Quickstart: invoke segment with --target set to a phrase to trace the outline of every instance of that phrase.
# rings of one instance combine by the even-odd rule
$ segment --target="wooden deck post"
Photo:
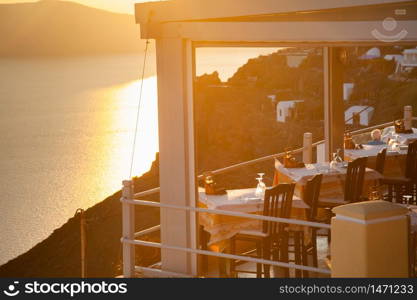
[[[133,204],[127,203],[122,203],[122,224],[123,238],[133,240],[135,231],[135,208]],[[131,244],[125,243],[123,245],[123,272],[124,278],[129,278],[134,277],[135,265],[135,246]],[[123,199],[134,199],[134,186],[132,180],[124,180],[123,183],[122,195]]]
[[[344,152],[343,154],[344,145],[343,145],[345,126],[344,116],[343,89],[343,64],[341,60],[341,48],[335,47],[324,47],[323,53],[324,73],[324,110],[325,120],[324,124],[325,138],[325,151],[326,159],[331,160],[331,154],[335,152],[338,148],[342,151],[341,155],[343,158]]]
[[[312,133],[306,132],[303,137],[303,162],[306,164],[311,164],[312,162]]]
[[[404,109],[404,122],[405,130],[409,130],[412,129],[412,122],[413,114],[412,110],[413,110],[412,106],[405,106]]]

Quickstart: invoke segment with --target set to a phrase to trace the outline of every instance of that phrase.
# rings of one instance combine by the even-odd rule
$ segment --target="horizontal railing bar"
[[[154,226],[143,230],[135,233],[134,235],[136,239],[136,237],[139,237],[143,236],[149,234],[150,234],[154,232],[159,231],[161,226],[159,225],[161,224]]]
[[[257,220],[277,222],[281,223],[299,225],[319,228],[330,229],[330,225],[322,223],[306,221],[302,220],[266,216],[236,212],[224,210],[211,209],[205,208],[186,206],[182,206],[170,204],[149,201],[130,199],[121,198],[120,202],[136,205],[149,206],[154,207],[174,209],[192,211],[196,212],[223,215],[238,217],[253,219]]]
[[[374,130],[374,129],[378,129],[384,127],[389,126],[393,124],[392,120],[391,122],[389,122],[364,128],[357,130],[350,131],[347,133],[354,134],[359,134]]]
[[[120,242],[136,245],[164,249],[181,251],[195,254],[211,256],[237,260],[257,263],[270,265],[280,267],[296,269],[314,272],[318,273],[331,274],[330,270],[294,264],[263,259],[245,256],[235,255],[219,252],[189,248],[174,246],[163,245],[160,243],[138,240],[133,240],[122,238]]]
[[[210,172],[214,175],[216,175],[231,171],[239,168],[251,165],[269,160],[282,157],[286,154],[286,152],[282,152],[280,153],[274,154],[244,162],[236,164],[223,168],[212,171]],[[289,151],[293,154],[301,153],[304,149],[304,147],[302,147]],[[317,142],[312,144],[312,147],[315,147],[326,142],[323,140]],[[203,175],[200,175],[196,178],[201,179],[205,178],[204,177]]]
[[[160,191],[160,187],[156,187],[158,188],[155,188],[144,191],[134,194],[135,197],[142,197],[157,193]]]
[[[135,266],[135,271],[142,273],[146,276],[148,274],[152,274],[153,276],[151,277],[156,278],[165,278],[169,277],[176,278],[191,278],[193,277],[187,274],[172,272],[154,268],[149,267]]]

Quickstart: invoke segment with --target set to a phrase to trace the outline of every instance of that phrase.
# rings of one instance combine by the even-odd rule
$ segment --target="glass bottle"
[[[339,166],[341,166],[342,165],[344,161],[341,155],[341,149],[337,149],[336,156],[336,158],[335,159]]]
[[[205,193],[209,195],[212,194],[214,194],[214,180],[213,175],[211,172],[208,172],[204,173],[204,181]]]
[[[382,200],[381,199],[381,195],[379,191],[377,186],[372,186],[368,197],[370,201]]]

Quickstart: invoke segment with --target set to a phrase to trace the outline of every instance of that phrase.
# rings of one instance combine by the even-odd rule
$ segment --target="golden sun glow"
[[[147,0],[70,0],[70,2],[76,2],[85,5],[98,8],[107,10],[120,13],[124,13],[133,14],[134,12],[134,4],[141,2],[150,2]],[[40,0],[0,0],[0,4],[5,3],[16,3],[33,2],[37,2]],[[57,0],[42,0],[45,1],[59,1]]]
[[[120,185],[120,181],[129,177],[132,160],[135,129],[139,99],[140,81],[138,80],[129,83],[102,89],[95,91],[94,96],[98,99],[109,102],[109,109],[113,113],[106,114],[106,118],[95,121],[105,128],[109,128],[109,134],[104,138],[108,146],[101,149],[106,149],[106,153],[99,153],[106,158],[104,169],[109,168],[108,172],[104,170],[105,173],[112,174],[113,178],[109,178],[109,184],[116,184]],[[139,124],[136,139],[136,145],[133,160],[133,176],[139,176],[149,170],[158,150],[158,128],[157,97],[157,85],[156,76],[145,78],[143,84],[142,99],[140,107]]]
[[[136,145],[133,160],[133,175],[139,175],[148,171],[155,158],[155,154],[158,150],[158,134],[157,92],[157,85],[156,76],[144,79],[141,104],[140,105],[138,129],[136,139]],[[134,127],[136,123],[138,100],[139,102],[140,81],[135,81],[122,86],[118,92],[117,98],[122,106],[128,108],[122,110],[123,113],[119,115],[120,127],[133,129],[128,136],[127,134],[123,143],[131,152],[133,151]],[[128,166],[131,161],[131,156],[122,159],[127,161]]]

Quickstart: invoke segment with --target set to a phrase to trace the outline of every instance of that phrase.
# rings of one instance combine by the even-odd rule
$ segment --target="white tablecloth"
[[[407,144],[411,142],[412,141],[417,139],[417,129],[412,127],[413,133],[407,134],[399,134],[395,133],[395,129],[393,125],[384,129],[383,132],[382,136],[382,140],[387,143],[389,139],[393,139],[391,138],[397,139],[397,141],[401,144]]]
[[[206,195],[203,189],[199,188],[199,201],[210,209],[226,210],[231,211],[248,213],[261,212],[263,209],[263,199],[255,197],[255,188],[243,189],[227,190],[227,194],[223,195]],[[301,199],[297,197],[293,197],[293,201],[292,206],[298,208],[309,208]]]
[[[204,226],[204,230],[210,233],[210,238],[209,245],[217,244],[218,249],[214,251],[221,251],[225,246],[224,242],[242,230],[256,230],[261,229],[262,221],[258,220],[236,217],[204,213],[199,213],[199,219],[200,225]],[[263,210],[263,199],[255,198],[255,188],[245,189],[227,190],[227,194],[223,195],[206,195],[203,188],[199,188],[199,206],[215,209],[246,213],[261,214]],[[301,211],[304,216],[304,209],[309,207],[299,198],[293,197],[292,207],[293,206],[292,212],[296,212],[297,216]]]
[[[304,168],[286,168],[277,160],[275,160],[275,166],[276,170],[285,175],[291,178],[295,183],[306,184],[307,180],[311,179],[314,175],[323,174],[322,183],[337,181],[344,178],[347,172],[347,167],[331,169],[329,163],[324,163],[306,164]],[[375,171],[366,167],[365,176],[367,180],[375,180],[381,178],[381,175]]]
[[[387,145],[363,145],[365,149],[346,149],[344,150],[345,154],[345,157],[347,157],[351,160],[362,157],[375,157],[382,149],[387,148]],[[388,150],[387,152],[387,156],[394,156],[405,155],[407,154],[407,150],[403,150],[395,151]]]
[[[323,174],[320,196],[320,201],[325,202],[329,202],[341,204],[345,204],[344,199],[344,183],[346,179],[347,168],[342,168],[330,169],[329,163],[306,164],[306,168],[285,168],[277,159],[275,162],[275,169],[274,184],[290,182],[296,182],[295,193],[297,197],[303,198],[307,181],[317,174]],[[383,176],[371,168],[366,168],[363,192],[365,197],[366,196],[370,187],[374,185],[375,181]]]

